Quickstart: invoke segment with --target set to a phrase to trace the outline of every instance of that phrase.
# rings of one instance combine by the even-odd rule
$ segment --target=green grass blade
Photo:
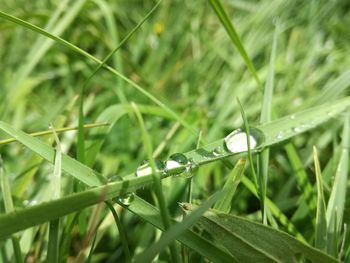
[[[3,200],[4,201],[5,211],[7,213],[14,211],[13,200],[12,200],[10,184],[9,183],[9,179],[7,174],[3,166],[3,161],[0,155],[0,187]],[[14,253],[16,262],[18,263],[23,262],[22,254],[21,253],[21,249],[18,238],[17,236],[13,235],[11,238]]]
[[[140,254],[135,257],[134,262],[137,263],[147,262],[151,262],[158,253],[159,253],[167,246],[193,225],[199,218],[205,212],[221,197],[226,193],[224,190],[223,191],[216,193],[201,205],[194,211],[189,215],[185,217],[182,221],[176,224],[171,226],[161,237],[158,242],[153,244],[148,248]],[[179,205],[182,206],[182,204]]]
[[[317,188],[317,209],[316,220],[315,243],[315,247],[323,251],[326,251],[327,247],[327,227],[326,212],[326,208],[323,190],[323,183],[320,165],[319,163],[317,151],[316,147],[314,147],[313,150],[315,169]]]
[[[284,141],[299,134],[314,128],[319,125],[334,117],[338,114],[342,112],[349,107],[350,103],[350,97],[346,97],[336,101],[327,103],[304,110],[279,119],[270,123],[262,124],[259,128],[264,132],[265,136],[265,141],[266,145],[270,145]]]
[[[79,54],[80,54],[96,63],[102,64],[102,61],[96,58],[87,52],[65,40],[44,30],[41,28],[18,18],[5,13],[0,10],[0,18],[2,18],[22,26],[38,33],[42,35],[52,39],[58,43]],[[113,68],[109,66],[105,65],[104,67],[112,73],[120,78],[140,92],[151,100],[157,105],[162,108],[170,115],[188,129],[192,134],[197,135],[197,131],[187,122],[176,113],[150,93],[130,79],[123,75]]]
[[[23,230],[29,227],[47,222],[66,215],[70,213],[75,212],[92,205],[97,204],[103,201],[108,200],[127,192],[131,192],[135,190],[152,184],[152,176],[150,175],[136,178],[134,176],[124,180],[118,181],[84,191],[66,196],[59,199],[22,209],[16,210],[8,214],[0,215],[0,223],[2,227],[0,230],[0,239],[3,239],[12,234],[18,231]]]
[[[270,122],[271,120],[272,102],[274,82],[274,70],[275,66],[274,66],[276,58],[277,44],[277,39],[279,31],[279,24],[276,24],[272,45],[272,49],[270,59],[268,75],[263,93],[263,100],[260,119],[261,124]],[[267,219],[265,199],[266,197],[268,177],[269,152],[269,148],[265,148],[259,155],[258,158],[259,171],[260,187],[263,209],[262,208],[263,214],[263,223],[267,225]]]
[[[225,192],[225,195],[216,202],[213,208],[217,210],[221,211],[225,213],[229,213],[231,209],[231,207],[232,199],[235,193],[237,187],[240,182],[244,172],[246,162],[246,158],[242,158],[237,161],[237,162],[235,166],[229,175],[223,187],[223,191]]]
[[[28,53],[28,55],[26,59],[27,63],[23,63],[19,69],[14,75],[15,77],[14,81],[10,85],[11,89],[8,95],[10,101],[16,102],[18,95],[15,94],[20,94],[24,95],[30,91],[24,92],[19,89],[25,88],[25,85],[22,85],[24,81],[29,75],[45,54],[54,43],[54,42],[49,39],[39,36],[37,40],[34,44],[32,48]],[[50,19],[46,27],[46,30],[52,30],[52,34],[59,36],[66,30],[73,21],[80,11],[86,2],[86,0],[79,0],[74,3],[68,8],[66,8],[67,1],[63,1],[62,3]],[[63,17],[56,23],[57,18],[58,18],[63,10],[67,10]]]
[[[36,153],[51,163],[54,163],[55,153],[54,149],[40,140],[36,138],[32,137],[25,133],[21,131],[15,129],[6,123],[0,121],[0,129],[17,140]],[[75,177],[89,186],[96,186],[101,185],[101,180],[103,180],[97,173],[88,167],[78,162],[72,158],[66,155],[62,154],[62,170],[65,171]]]
[[[336,247],[339,245],[334,243],[334,240],[340,240],[340,230],[342,227],[344,209],[345,209],[346,190],[348,174],[349,149],[350,143],[349,144],[350,124],[350,114],[347,112],[344,123],[344,128],[343,130],[341,148],[342,146],[341,156],[338,164],[332,189],[330,197],[328,201],[327,210],[327,214],[328,249],[327,251],[333,255],[337,256],[338,251],[334,251],[334,247]],[[335,232],[334,230],[338,230]]]
[[[238,50],[247,66],[249,70],[253,76],[257,84],[260,89],[262,88],[262,85],[254,66],[247,53],[238,34],[237,33],[235,28],[229,17],[222,4],[220,0],[209,0],[210,4],[227,32],[231,40]]]
[[[257,223],[248,220],[241,217],[220,213],[215,213],[210,211],[200,218],[199,222],[213,237],[220,245],[224,247],[241,262],[245,262],[249,261],[256,262],[295,262],[297,255],[302,255],[311,262],[320,263],[338,262],[337,260],[297,240],[293,237],[279,230]],[[194,210],[194,205],[188,205],[187,209]]]
[[[293,235],[299,240],[305,243],[307,243],[304,237],[300,234],[296,228],[286,215],[284,215],[282,211],[275,205],[273,201],[268,198],[266,198],[266,204],[272,214],[280,223],[287,231],[289,233]],[[242,182],[248,190],[252,193],[258,198],[258,193],[257,193],[253,183],[246,177],[242,177]]]
[[[61,203],[57,201],[53,201],[44,205],[39,208],[35,208],[33,213],[32,207],[22,211],[26,217],[27,213],[33,217],[33,221],[28,220],[26,224],[18,223],[21,229],[48,221],[74,211],[74,206],[56,208]],[[49,146],[43,143],[39,140],[24,133],[16,130],[6,123],[0,122],[0,129],[12,136],[50,162],[54,163],[54,150]],[[62,158],[62,169],[90,186],[102,184],[97,178],[94,171],[73,159],[63,155]],[[186,157],[191,158],[199,165],[201,165],[221,159],[233,155],[230,153],[226,153],[219,157],[212,154],[217,147],[225,147],[223,138],[202,148],[185,153]],[[322,121],[326,121],[329,117],[327,114],[321,118],[317,115],[321,112],[332,109],[335,114],[346,108],[350,102],[348,98],[336,102],[307,110],[296,114],[300,119],[307,120],[316,116],[318,117],[318,124],[322,123]],[[292,120],[288,117],[291,123],[286,124],[282,121],[286,118],[283,118],[272,122],[265,126],[261,126],[264,130],[265,134],[269,132],[269,127],[273,127],[278,124],[282,130],[299,122],[296,118]],[[148,176],[135,179],[131,177],[124,183],[127,184],[133,182],[130,188],[136,189],[152,182],[152,178]],[[82,208],[100,201],[97,196],[94,200],[84,201],[77,207]],[[116,185],[115,191],[110,196],[110,198],[121,194],[121,185]],[[10,220],[14,220],[14,214],[12,214],[2,216],[3,221]],[[265,147],[275,142],[266,140]],[[91,194],[91,192],[82,192],[82,196]],[[67,200],[74,199],[74,197],[69,196]],[[44,213],[48,217],[39,217]],[[296,136],[299,132],[297,132],[290,136]],[[300,133],[306,131],[307,129],[300,130]],[[100,188],[96,188],[97,194]],[[64,206],[69,206],[67,202]],[[51,212],[49,213],[45,210],[47,209]],[[15,233],[10,231],[5,233]],[[279,131],[274,130],[272,130],[277,133]],[[126,188],[129,192],[129,187]]]
[[[91,128],[96,128],[101,127],[108,126],[111,124],[107,122],[102,122],[104,123],[98,123],[86,124],[85,123],[84,128],[88,129]],[[36,137],[48,135],[52,135],[53,134],[52,130],[44,130],[46,131],[41,131],[27,134],[33,137]],[[79,128],[77,127],[65,127],[63,128],[57,128],[56,131],[57,134],[66,132],[71,131],[77,130]],[[0,140],[0,146],[6,144],[12,143],[17,141],[16,139],[12,138],[8,139]]]
[[[56,149],[54,165],[54,169],[53,176],[51,182],[52,192],[51,190],[52,196],[50,197],[54,200],[60,198],[61,186],[61,174],[62,154],[60,141],[54,128],[52,125],[50,125],[55,139],[56,145]],[[59,262],[59,235],[60,219],[58,218],[49,222],[49,236],[47,254],[47,262],[52,262],[54,263]]]
[[[84,118],[84,103],[85,91],[88,85],[91,80],[97,73],[107,62],[121,47],[127,41],[131,38],[131,37],[142,25],[151,15],[155,11],[159,5],[161,1],[158,1],[157,3],[135,27],[127,35],[119,44],[119,45],[112,50],[94,70],[89,76],[83,83],[81,87],[80,97],[79,110],[79,117],[78,134],[77,157],[78,161],[85,163],[85,144],[84,123],[85,123]]]
[[[152,174],[154,189],[156,195],[160,210],[164,226],[166,230],[170,227],[170,217],[167,204],[167,201],[163,192],[162,187],[161,179],[158,173],[155,173],[156,169],[156,165],[153,156],[153,149],[151,141],[149,136],[146,130],[142,116],[136,104],[131,103],[132,108],[133,108],[139,124],[142,134],[145,150],[146,150],[148,159],[152,169]],[[175,243],[170,244],[170,249],[172,257],[172,260],[174,263],[181,262],[179,254],[177,250],[178,250]]]
[[[210,260],[216,263],[228,263],[237,262],[235,258],[224,250],[216,245],[188,229],[182,234],[178,237],[178,241],[179,241],[188,247],[199,253]],[[164,228],[159,211],[153,206],[148,203],[142,199],[136,196],[134,201],[126,208],[135,214],[159,229],[164,230]]]
[[[116,223],[119,233],[121,240],[121,241],[123,248],[126,261],[127,262],[131,262],[131,256],[128,244],[128,242],[125,228],[122,224],[119,218],[117,211],[115,210],[113,205],[112,202],[108,201],[105,202],[108,207],[113,215],[115,223]]]
[[[292,167],[295,175],[297,179],[298,185],[302,194],[302,198],[306,203],[308,208],[313,215],[316,214],[316,210],[317,200],[316,196],[315,196],[313,188],[307,175],[301,160],[294,146],[290,143],[289,143],[284,147],[285,149],[288,157]],[[313,222],[314,224],[314,219]]]

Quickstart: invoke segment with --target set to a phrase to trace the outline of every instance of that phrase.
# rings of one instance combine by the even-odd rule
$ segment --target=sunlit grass
[[[15,3],[7,0],[1,6],[0,47],[1,69],[0,142],[1,165],[0,224],[0,253],[2,262],[30,260],[45,261],[123,262],[132,260],[155,259],[165,262],[234,262],[268,260],[299,260],[308,259],[314,262],[350,261],[349,236],[349,202],[346,193],[348,187],[349,107],[348,87],[350,82],[347,19],[350,9],[340,2],[306,1],[160,1],[141,2],[100,0],[92,1],[76,1]],[[261,129],[264,135],[264,148],[251,149],[250,170],[246,164],[245,154],[231,154],[225,146],[224,137],[237,128],[245,129],[247,125]],[[156,162],[167,160],[172,153],[183,153],[188,163],[173,170],[157,170]],[[150,175],[135,177],[135,170],[145,158],[150,161]],[[136,197],[127,204],[115,198],[131,191]],[[175,175],[187,168],[193,175],[189,189],[187,179]],[[59,140],[46,131],[50,122],[59,134]],[[228,194],[216,201],[210,197],[222,189]],[[256,238],[251,239],[246,229],[256,227]],[[264,238],[278,248],[272,249],[263,242]],[[243,122],[237,96],[246,116]],[[287,253],[281,239],[292,248]],[[182,208],[191,213],[183,218]],[[181,255],[180,242],[186,247]],[[214,214],[220,211],[231,215]],[[222,228],[230,228],[224,235]],[[214,203],[213,210],[205,212]]]

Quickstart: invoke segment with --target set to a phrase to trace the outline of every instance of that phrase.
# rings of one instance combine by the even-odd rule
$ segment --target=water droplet
[[[225,137],[224,141],[225,141],[226,148],[232,153],[237,153],[244,152],[248,151],[247,137],[246,132],[242,129],[237,129],[229,134],[229,135]],[[262,132],[259,130],[255,128],[250,128],[249,130],[250,136],[249,134],[250,148],[251,150],[255,149],[261,146],[262,146],[263,142],[264,142],[265,138]]]
[[[293,132],[297,133],[301,132],[301,128],[299,127],[294,127],[292,128]]]
[[[277,140],[279,140],[283,138],[283,133],[281,131],[277,134],[276,139]]]
[[[110,182],[122,181],[124,179],[120,176],[116,175],[111,175],[113,176],[108,177],[107,182],[111,183]]]
[[[292,120],[295,119],[295,115],[293,114],[291,115],[290,116],[291,121]]]
[[[38,201],[34,199],[32,200],[24,200],[23,202],[23,206],[30,207],[28,206],[33,206],[38,204]]]
[[[194,175],[193,174],[198,167],[198,165],[191,159],[190,159],[187,164],[184,171],[180,174],[179,175],[180,177],[185,178],[190,178]]]
[[[180,153],[174,153],[176,154],[172,154],[166,162],[165,164],[166,168],[166,172],[171,175],[178,175],[182,173],[186,170],[186,166],[188,165],[189,161],[185,155]]]
[[[136,171],[136,175],[137,177],[146,176],[152,174],[152,168],[148,160],[144,160],[137,169]],[[165,163],[159,160],[154,160],[156,168],[156,172],[160,173],[165,171]]]
[[[116,201],[126,206],[129,206],[133,201],[135,197],[134,198],[134,193],[132,192],[128,192],[116,198]]]
[[[224,154],[225,152],[223,148],[224,147],[219,146],[215,148],[213,152],[213,155],[217,157],[218,157]]]

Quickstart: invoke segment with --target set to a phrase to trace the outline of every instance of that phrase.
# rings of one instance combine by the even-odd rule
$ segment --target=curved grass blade
[[[339,262],[337,260],[299,241],[293,237],[279,230],[257,223],[248,220],[240,217],[221,213],[216,213],[209,211],[200,218],[199,223],[211,234],[218,244],[224,247],[241,262],[295,262],[295,257],[301,255],[312,262],[319,263]],[[191,211],[196,207],[188,203],[187,209]]]
[[[18,99],[18,94],[23,95],[31,91],[26,91],[26,92],[19,90],[24,88],[23,82],[29,75],[38,63],[40,60],[54,43],[54,42],[49,39],[38,36],[38,38],[28,53],[27,57],[24,59],[28,63],[23,63],[19,69],[14,75],[15,77],[14,81],[10,85],[11,89],[9,90],[8,97],[11,100],[9,101],[15,103]],[[62,1],[59,6],[51,17],[45,29],[48,30],[52,30],[53,34],[59,36],[66,30],[76,17],[87,1],[85,0],[75,1],[68,9],[67,7],[67,1]],[[64,9],[68,11],[59,19],[59,23],[57,20]]]
[[[220,199],[216,202],[213,208],[217,210],[221,211],[225,213],[229,213],[231,209],[231,207],[232,199],[235,193],[237,187],[240,182],[244,172],[246,162],[246,158],[242,158],[237,161],[237,162],[235,166],[229,175],[223,187],[223,190],[226,194]]]
[[[113,49],[103,60],[94,70],[84,82],[81,87],[80,97],[79,110],[78,134],[77,157],[78,161],[85,163],[85,145],[84,122],[85,124],[84,117],[84,101],[85,91],[88,85],[91,80],[97,73],[106,63],[120,48],[142,25],[150,16],[157,8],[162,1],[158,1],[158,2],[134,28],[130,31],[124,39],[120,42],[118,46]]]
[[[326,212],[326,208],[323,191],[323,183],[320,165],[319,163],[317,151],[316,147],[314,145],[313,149],[314,161],[315,165],[315,169],[317,188],[318,197],[317,198],[317,209],[316,220],[315,243],[315,247],[323,251],[326,251],[327,245],[327,229]]]
[[[52,39],[58,43],[79,54],[80,54],[98,64],[102,64],[102,61],[96,58],[87,52],[83,50],[69,42],[57,36],[52,34],[41,28],[30,23],[8,14],[0,11],[0,18],[2,18],[22,26],[40,34]],[[198,132],[187,122],[182,118],[177,113],[172,110],[150,93],[137,84],[133,81],[122,74],[113,68],[107,65],[102,66],[115,75],[120,78],[133,87],[141,93],[147,97],[157,105],[163,109],[170,115],[179,122],[193,134],[197,136]]]
[[[36,138],[32,137],[25,133],[21,131],[15,129],[8,124],[0,121],[0,129],[17,140],[36,153],[51,163],[54,163],[55,153],[54,149],[40,140]],[[62,170],[65,171],[84,183],[89,186],[97,186],[103,184],[101,183],[106,180],[96,172],[84,165],[70,157],[66,155],[62,154]]]
[[[96,128],[110,125],[110,123],[106,122],[100,122],[102,123],[98,123],[86,124],[85,123],[84,128]],[[27,134],[33,137],[36,137],[53,134],[52,130],[45,130],[47,131],[41,131]],[[67,127],[63,128],[59,128],[55,130],[57,134],[69,131],[73,131],[78,129],[78,127]],[[8,139],[0,140],[0,146],[6,144],[14,142],[18,141],[17,140],[13,138]]]

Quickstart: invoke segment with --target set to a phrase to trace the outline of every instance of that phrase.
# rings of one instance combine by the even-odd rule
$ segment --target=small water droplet
[[[152,168],[148,160],[144,160],[137,169],[136,171],[136,175],[137,177],[146,176],[152,174]],[[156,168],[156,172],[164,172],[165,168],[165,163],[159,160],[154,160]]]
[[[224,154],[225,152],[223,148],[224,147],[219,146],[215,148],[213,152],[213,155],[217,157],[218,157]]]
[[[293,114],[291,115],[290,116],[291,121],[292,120],[295,119],[295,115]]]
[[[331,117],[334,115],[334,112],[332,111],[328,111],[327,114],[330,118]]]
[[[116,201],[126,206],[129,206],[134,200],[135,199],[134,194],[133,192],[128,192],[116,198]]]
[[[122,181],[124,179],[120,176],[116,175],[111,175],[113,176],[108,177],[107,182],[111,183],[110,182]]]
[[[281,131],[277,134],[276,139],[277,140],[279,140],[283,138],[283,133]]]
[[[299,127],[294,127],[292,128],[293,132],[297,133],[301,132],[301,128]]]
[[[32,200],[24,200],[23,202],[23,206],[30,207],[28,206],[33,206],[38,204],[38,201],[34,199]]]
[[[190,159],[187,164],[184,171],[180,174],[179,175],[180,177],[185,178],[190,178],[192,177],[194,172],[195,172],[196,169],[197,171],[198,165],[192,160],[194,159]]]
[[[226,148],[232,153],[237,153],[244,152],[248,151],[247,137],[246,132],[242,129],[237,129],[229,134],[229,135],[225,137],[224,141],[225,141]],[[252,150],[257,148],[263,144],[265,138],[262,132],[259,130],[255,128],[251,128],[249,129],[250,137],[249,135],[250,145],[250,149]]]

